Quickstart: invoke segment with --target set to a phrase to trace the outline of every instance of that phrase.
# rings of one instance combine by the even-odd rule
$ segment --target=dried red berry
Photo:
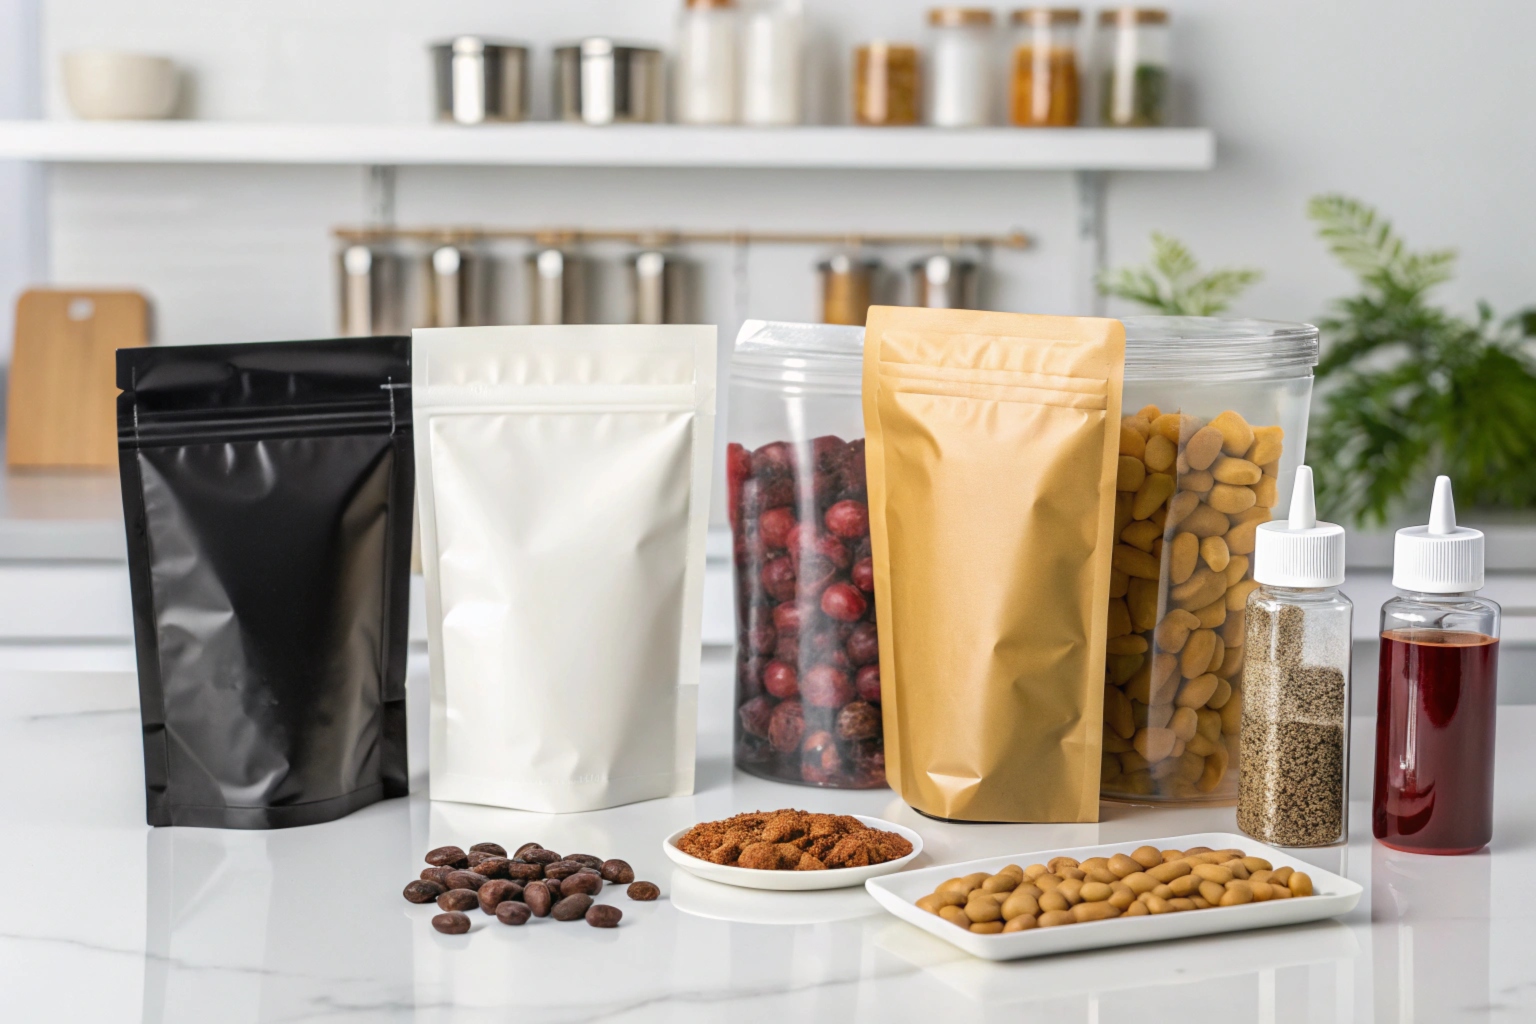
[[[791,665],[777,661],[770,661],[764,670],[763,677],[764,687],[769,694],[781,700],[793,698],[799,694],[796,670]]]
[[[800,606],[793,602],[785,602],[774,607],[772,617],[774,625],[781,634],[786,633],[797,634],[800,628],[802,618]]]
[[[820,603],[821,610],[831,618],[845,622],[853,622],[862,618],[868,607],[868,601],[860,590],[848,583],[834,583],[826,587],[821,596]]]
[[[789,753],[798,749],[804,732],[804,712],[799,700],[790,700],[781,703],[775,708],[770,719],[768,737],[772,746],[781,753]]]
[[[751,735],[766,739],[769,735],[769,726],[775,704],[773,700],[764,696],[758,696],[744,703],[738,710],[738,715],[743,731]]]
[[[753,475],[757,477],[766,477],[792,474],[794,466],[794,453],[790,445],[784,442],[772,442],[762,446],[751,453],[750,460]]]
[[[861,590],[867,593],[873,593],[874,587],[874,580],[873,563],[871,558],[865,557],[854,563],[851,570],[850,575],[853,584]]]
[[[869,520],[867,507],[863,502],[847,500],[834,503],[827,511],[824,517],[824,522],[827,530],[836,536],[847,539],[856,539],[868,533]]]
[[[805,702],[818,707],[840,707],[855,698],[856,691],[846,672],[828,665],[817,665],[805,672],[800,681],[801,696]]]
[[[796,571],[789,557],[778,557],[769,561],[764,565],[761,575],[761,579],[765,592],[776,601],[785,601],[794,597],[796,592]]]
[[[871,664],[860,668],[856,677],[856,689],[859,696],[863,701],[877,702],[881,700],[880,677],[880,670],[878,664]]]
[[[838,738],[847,741],[854,741],[872,739],[881,732],[881,714],[874,706],[863,701],[853,701],[841,709],[837,716],[835,728]]]
[[[758,535],[764,548],[769,549],[781,549],[786,547],[790,531],[797,525],[793,510],[786,507],[775,507],[763,512],[758,521]]]
[[[877,628],[873,624],[862,622],[855,625],[844,645],[850,662],[855,666],[862,666],[877,662],[879,655],[878,637]]]

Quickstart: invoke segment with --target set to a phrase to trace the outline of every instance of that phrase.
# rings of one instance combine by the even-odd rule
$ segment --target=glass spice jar
[[[837,253],[816,265],[820,279],[822,319],[825,324],[863,326],[874,295],[877,278],[881,270],[881,264],[877,258],[861,256],[855,253]]]
[[[929,9],[928,18],[931,29],[928,123],[940,127],[976,127],[988,124],[992,121],[993,11],[985,8],[942,7]]]
[[[1166,124],[1169,81],[1168,64],[1168,12],[1162,9],[1121,7],[1102,11],[1099,19],[1102,61],[1102,77],[1100,103],[1102,125],[1118,127],[1152,127]]]
[[[687,124],[727,124],[737,120],[738,50],[736,0],[687,0],[678,22],[676,57],[673,70],[675,120]]]
[[[854,118],[858,125],[885,126],[917,125],[920,121],[921,85],[919,50],[913,45],[877,40],[856,48],[854,66]]]
[[[835,788],[873,788],[885,785],[879,658],[865,474],[861,388],[863,327],[747,321],[738,336],[731,367],[727,457],[728,513],[733,535],[737,629],[735,764],[746,772],[768,778]]]
[[[1016,32],[1012,59],[1010,117],[1013,125],[1029,127],[1059,127],[1076,125],[1079,119],[1080,87],[1077,36],[1082,13],[1075,9],[1051,8],[1030,8],[1013,11],[1011,20]]]

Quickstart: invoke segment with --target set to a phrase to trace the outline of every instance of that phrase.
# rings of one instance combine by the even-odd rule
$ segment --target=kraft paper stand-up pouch
[[[936,818],[983,822],[1089,822],[1098,820],[1105,641],[1124,353],[1124,327],[1113,320],[875,306],[869,313],[864,354],[863,400],[888,783],[916,810]]]
[[[693,792],[702,589],[715,399],[715,328],[708,326],[541,326],[425,329],[414,332],[414,382],[422,559],[426,583],[431,677],[431,796],[438,799],[547,812],[583,811]]]
[[[136,642],[149,824],[261,829],[317,824],[408,791],[405,690],[413,470],[408,337],[128,349],[117,351],[119,454]]]

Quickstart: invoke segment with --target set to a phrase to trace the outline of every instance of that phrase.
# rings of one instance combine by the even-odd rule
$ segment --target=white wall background
[[[1350,283],[1318,246],[1302,213],[1308,195],[1341,189],[1381,205],[1417,245],[1455,245],[1463,252],[1462,272],[1445,297],[1464,308],[1481,296],[1505,311],[1536,300],[1536,204],[1530,184],[1536,161],[1536,123],[1527,106],[1536,89],[1536,5],[1487,0],[1174,0],[1172,7],[1178,119],[1218,130],[1218,168],[1209,174],[1118,175],[1110,184],[1110,260],[1140,260],[1154,227],[1180,235],[1208,262],[1256,264],[1268,274],[1241,311],[1278,318],[1313,319]],[[192,70],[196,116],[248,120],[384,121],[425,119],[430,103],[426,41],[461,30],[508,35],[536,44],[538,105],[545,104],[548,43],[591,32],[665,42],[681,0],[435,0],[134,0],[41,0],[46,112],[68,117],[57,81],[57,54],[76,47],[108,45],[169,53]],[[52,274],[61,283],[137,283],[156,301],[160,341],[181,342],[319,334],[334,326],[328,225],[363,218],[363,172],[350,169],[68,168],[52,173]],[[1073,212],[1067,175],[493,170],[417,169],[401,173],[399,219],[590,225],[1001,231],[1020,225],[1040,240],[1030,253],[997,253],[990,305],[1032,311],[1071,311],[1070,252]],[[774,248],[750,253],[745,307],[732,287],[731,253],[702,250],[707,288],[702,314],[730,331],[741,314],[810,319],[816,310],[810,263],[821,253]],[[840,120],[845,104],[846,53],[859,38],[922,38],[924,0],[808,0],[818,76],[829,83],[815,117]],[[509,287],[503,316],[517,317],[517,294]]]

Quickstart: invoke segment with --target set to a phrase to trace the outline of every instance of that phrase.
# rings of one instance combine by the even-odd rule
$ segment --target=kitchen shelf
[[[361,124],[282,124],[207,121],[101,122],[32,120],[0,122],[0,159],[61,163],[126,163],[494,166],[946,170],[997,171],[1199,171],[1214,166],[1215,133],[1203,128],[1119,129],[946,129],[807,126],[778,129],[665,125],[588,126],[541,122],[488,126]]]

